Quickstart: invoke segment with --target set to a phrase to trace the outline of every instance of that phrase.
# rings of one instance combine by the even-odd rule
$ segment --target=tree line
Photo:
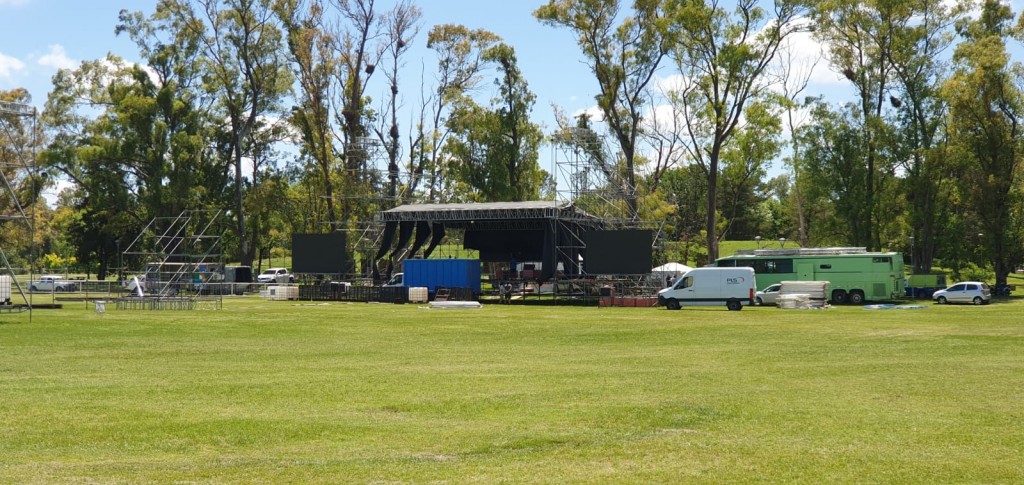
[[[550,0],[533,11],[537,22],[571,33],[593,78],[579,81],[579,90],[594,92],[595,115],[556,113],[558,127],[546,136],[535,121],[535,99],[510,40],[471,26],[438,24],[424,34],[421,8],[406,0],[382,8],[375,0],[159,0],[153,12],[122,11],[114,31],[131,39],[143,61],[136,65],[111,55],[56,74],[40,120],[44,148],[38,155],[39,175],[17,178],[19,198],[41,204],[36,245],[105,277],[123,247],[149,220],[195,209],[223,208],[232,225],[223,238],[232,258],[248,265],[287,243],[289,233],[358,229],[378,211],[406,202],[512,201],[555,198],[555,177],[539,167],[539,151],[546,142],[567,146],[599,174],[626,218],[658,222],[665,245],[661,257],[700,263],[716,259],[720,241],[784,237],[805,246],[858,246],[906,251],[918,274],[940,266],[958,275],[987,270],[1000,285],[1024,260],[1019,116],[1024,108],[1024,69],[1011,59],[1007,44],[1024,39],[1024,28],[1008,5],[997,0],[952,3],[939,0],[740,0],[726,4],[711,0]],[[821,62],[840,75],[855,94],[846,101],[809,94],[810,71],[794,58],[794,43],[808,35],[827,50]],[[4,116],[8,139],[0,156],[15,157],[28,125]],[[52,210],[39,202],[39,188],[60,178],[73,182]],[[0,100],[29,103],[27,91],[0,92]],[[426,44],[432,59],[410,59],[411,45]],[[412,60],[429,66],[417,77],[405,66]],[[785,164],[783,175],[768,177],[773,160]],[[8,224],[2,237],[15,242],[18,231]]]

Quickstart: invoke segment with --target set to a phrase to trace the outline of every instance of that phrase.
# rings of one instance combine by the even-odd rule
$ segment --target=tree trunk
[[[238,239],[238,252],[240,264],[244,266],[252,266],[253,260],[253,255],[250,249],[250,242],[247,235],[243,199],[243,186],[242,167],[241,138],[236,136],[235,145],[235,171],[234,175],[235,189],[236,228]]]
[[[717,184],[720,147],[716,144],[710,155],[709,165],[707,195],[707,214],[706,223],[708,264],[713,264],[718,257],[719,252],[716,229],[717,195],[718,189]]]

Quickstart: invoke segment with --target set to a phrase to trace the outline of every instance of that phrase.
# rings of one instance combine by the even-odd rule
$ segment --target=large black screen
[[[605,275],[624,274],[645,274],[651,272],[653,232],[649,230],[613,230],[611,231],[588,231],[583,234],[584,243],[586,247],[584,254],[584,271],[589,274],[601,274]]]
[[[297,273],[326,274],[341,274],[346,272],[346,234],[341,232],[336,232],[327,234],[293,234],[292,241],[292,272]]]

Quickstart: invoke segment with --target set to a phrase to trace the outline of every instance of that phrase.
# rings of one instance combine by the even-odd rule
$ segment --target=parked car
[[[755,305],[773,305],[777,304],[777,300],[781,289],[781,283],[779,284],[774,284],[767,287],[762,290],[755,293]]]
[[[74,291],[75,287],[74,283],[59,275],[41,275],[38,281],[35,281],[30,284],[30,291],[48,292],[53,291],[59,292],[68,291]]]
[[[269,268],[258,275],[256,280],[260,283],[290,283],[294,282],[294,276],[285,268]]]
[[[945,289],[934,292],[932,297],[938,304],[953,303],[972,303],[976,305],[985,304],[989,303],[991,299],[991,290],[987,283],[971,281],[959,282]]]

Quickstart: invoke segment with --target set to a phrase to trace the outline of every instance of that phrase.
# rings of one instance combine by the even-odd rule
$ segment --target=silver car
[[[959,282],[945,289],[937,291],[931,296],[938,304],[953,303],[972,303],[976,305],[987,304],[991,301],[991,291],[989,286],[985,282],[968,281],[966,282]]]
[[[781,288],[781,284],[773,284],[755,293],[755,305],[773,305],[777,304],[777,300]]]

